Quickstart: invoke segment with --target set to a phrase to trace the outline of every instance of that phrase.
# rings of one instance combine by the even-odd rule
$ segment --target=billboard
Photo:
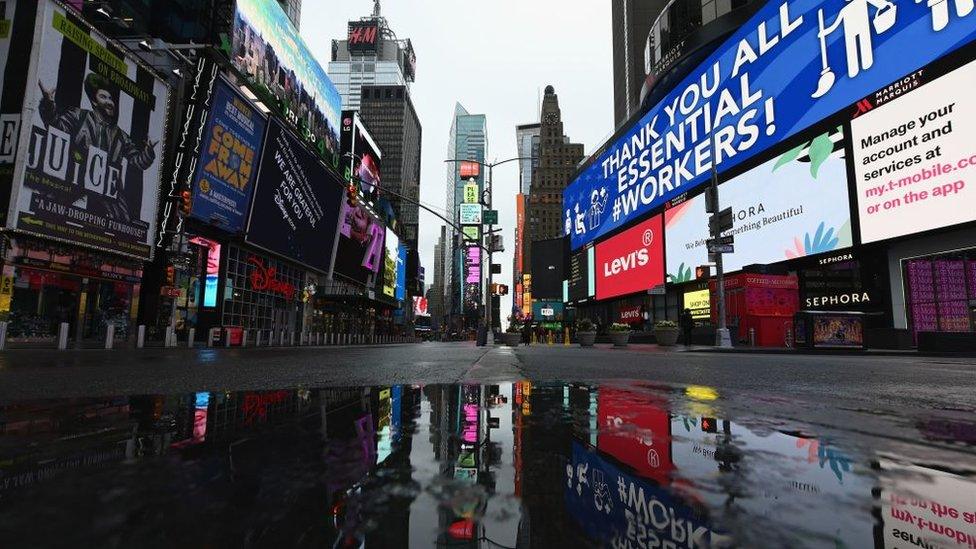
[[[28,70],[30,64],[34,31],[38,4],[37,0],[19,0],[5,3],[0,19],[0,90],[0,204],[8,205],[10,196],[19,135]],[[6,226],[7,208],[0,208],[0,226]],[[12,48],[15,48],[16,55],[10,55]]]
[[[333,273],[371,288],[375,287],[382,263],[384,251],[385,229],[384,225],[367,211],[362,204],[352,208],[346,200],[342,200],[337,248],[333,269]]]
[[[271,119],[265,140],[247,231],[247,242],[322,272],[330,271],[340,208],[344,194],[344,188],[339,179],[302,145],[300,141],[275,119]]]
[[[242,230],[249,205],[257,170],[257,155],[260,150],[266,124],[266,119],[242,97],[221,79],[217,81],[208,118],[204,130],[200,156],[195,170],[191,215],[227,231],[236,233]]]
[[[469,312],[477,311],[481,305],[482,259],[482,250],[479,246],[473,245],[469,245],[464,248],[463,258],[464,272],[464,283],[462,286],[462,297],[465,312]]]
[[[667,400],[647,393],[612,387],[604,386],[599,389],[597,404],[597,416],[598,420],[597,445],[599,450],[632,467],[639,476],[652,479],[664,485],[670,484],[673,465],[671,458],[671,426]]]
[[[19,147],[7,223],[7,228],[145,259],[151,256],[159,194],[162,156],[165,146],[170,91],[165,82],[71,12],[48,0],[38,4],[35,50],[24,98],[24,116],[19,142],[27,146]]]
[[[682,310],[687,309],[691,311],[692,318],[698,320],[710,318],[711,311],[710,304],[710,293],[708,289],[690,291],[683,293],[683,301]]]
[[[593,265],[590,260],[591,248],[582,250],[570,256],[570,262],[568,276],[568,297],[569,301],[578,301],[594,296],[590,290],[591,284]]]
[[[841,127],[799,143],[788,151],[719,186],[720,206],[733,208],[734,227],[722,234],[735,236],[735,252],[722,256],[727,273],[751,264],[765,264],[843,249],[852,246],[852,235],[847,170],[844,155],[844,135]],[[667,236],[667,270],[670,283],[693,281],[695,267],[709,263],[706,242],[709,237],[708,218],[705,208],[705,195],[701,194],[664,211]]]
[[[427,298],[422,296],[413,296],[414,315],[415,317],[426,316],[430,316],[429,307],[429,303]]]
[[[461,225],[481,225],[482,221],[482,208],[481,204],[475,203],[464,203],[459,205],[459,217]]]
[[[352,21],[348,23],[348,31],[347,36],[348,48],[350,52],[358,53],[375,51],[378,45],[379,34],[379,22],[376,20],[368,21]]]
[[[398,278],[400,270],[398,265],[400,244],[398,236],[390,229],[386,227],[386,233],[384,246],[383,267],[384,272],[383,279],[383,294],[390,298],[396,298],[396,289],[399,283]]]
[[[595,246],[596,284],[596,299],[601,300],[632,293],[645,291],[664,283],[664,256],[662,216],[657,215]]]
[[[976,119],[976,105],[966,97],[970,89],[976,89],[976,60],[948,74],[926,82],[919,88],[856,117],[851,124],[861,240],[868,243],[976,220],[976,208],[959,206],[976,203],[976,131],[972,122]],[[916,80],[932,78],[934,70],[926,70],[912,76]]]
[[[341,98],[336,88],[277,2],[262,0],[237,0],[231,60],[235,67],[247,76],[264,94],[274,98],[290,123],[297,127],[302,138],[313,144],[319,154],[331,160],[337,157],[339,150],[339,133],[341,109]]]
[[[536,299],[562,299],[562,284],[564,279],[565,243],[564,237],[556,239],[540,240],[531,242],[530,266],[533,277],[533,294]]]
[[[397,273],[395,291],[395,299],[402,301],[406,299],[406,293],[407,263],[408,249],[403,243],[400,243],[398,249],[397,268],[396,266]]]
[[[374,198],[378,187],[381,183],[381,154],[380,150],[360,119],[357,111],[343,111],[342,120],[341,147],[345,169],[345,180],[354,180],[360,182],[360,187],[363,193],[369,197]]]
[[[868,94],[958,48],[976,38],[976,17],[953,17],[950,21],[941,20],[939,10],[948,4],[903,4],[851,2],[840,0],[795,0],[765,3],[758,11],[655,106],[603,150],[564,192],[564,215],[573,250],[646,214],[658,206],[708,180],[712,163],[710,139],[714,136],[717,166],[724,172],[852,104]]]
[[[533,302],[531,306],[533,319],[537,321],[551,321],[562,322],[564,313],[564,305],[561,301],[549,300],[539,300]]]

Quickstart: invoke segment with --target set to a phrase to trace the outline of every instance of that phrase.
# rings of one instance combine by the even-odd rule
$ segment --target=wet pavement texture
[[[976,422],[970,414],[915,413],[893,418],[862,411],[834,410],[831,425],[763,414],[761,405],[711,386],[615,380],[574,382],[516,380],[495,382],[314,388],[12,401],[0,406],[0,547],[820,547],[839,548],[976,547]]]

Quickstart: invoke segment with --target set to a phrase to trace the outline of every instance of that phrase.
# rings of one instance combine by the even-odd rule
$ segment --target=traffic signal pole
[[[731,337],[727,327],[724,276],[723,253],[719,252],[715,253],[717,295],[718,323],[715,338],[715,346],[723,348],[732,348]],[[719,204],[717,160],[715,141],[715,127],[710,130],[710,145],[712,158],[711,167],[711,182],[713,197],[713,216],[718,216],[720,211]],[[712,229],[710,225],[710,233],[713,239],[721,237],[721,228]]]

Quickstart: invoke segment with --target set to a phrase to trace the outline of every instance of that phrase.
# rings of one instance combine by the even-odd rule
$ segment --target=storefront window
[[[910,328],[914,336],[923,331],[956,332],[972,332],[976,321],[976,249],[963,252],[912,259],[904,262],[906,290]]]
[[[302,328],[303,312],[302,291],[304,287],[305,271],[284,262],[235,246],[229,246],[228,251],[224,294],[223,325],[240,327],[250,330],[282,330],[300,332]]]

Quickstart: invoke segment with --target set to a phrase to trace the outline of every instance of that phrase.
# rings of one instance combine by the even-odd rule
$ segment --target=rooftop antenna
[[[381,11],[380,0],[374,0],[373,17],[378,18],[380,17],[381,13]]]

